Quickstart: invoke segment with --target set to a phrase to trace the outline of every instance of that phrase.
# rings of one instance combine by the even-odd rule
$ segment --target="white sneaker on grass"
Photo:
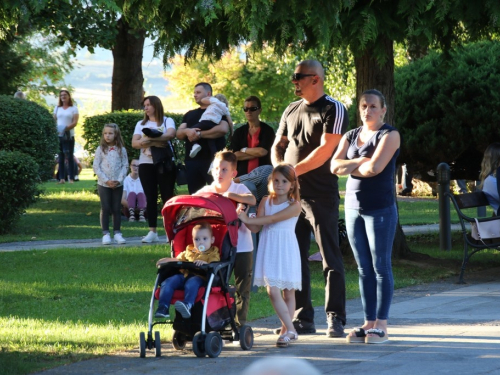
[[[157,233],[152,231],[149,231],[149,232],[146,236],[142,238],[142,242],[145,243],[147,243],[158,242],[159,240]]]
[[[114,240],[119,244],[125,244],[126,242],[126,241],[123,237],[121,233],[116,233],[114,236]]]
[[[191,157],[189,158],[194,158],[198,153],[201,149],[201,146],[199,144],[195,143],[192,147],[192,148],[189,155]]]
[[[105,234],[102,239],[102,243],[103,245],[107,245],[111,244],[112,241],[111,240],[110,234]]]

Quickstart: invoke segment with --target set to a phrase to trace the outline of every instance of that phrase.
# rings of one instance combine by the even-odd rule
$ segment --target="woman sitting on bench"
[[[487,198],[490,205],[493,209],[496,216],[500,216],[499,208],[500,202],[500,180],[497,178],[500,170],[500,143],[496,142],[489,145],[485,151],[481,165],[480,179],[482,183],[478,186],[483,191]]]

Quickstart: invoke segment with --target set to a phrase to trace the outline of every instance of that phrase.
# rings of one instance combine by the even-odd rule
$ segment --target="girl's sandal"
[[[295,341],[299,338],[296,332],[289,331],[279,337],[276,343],[276,346],[281,348],[285,348],[289,346],[291,341]]]
[[[373,329],[366,330],[365,332],[367,336],[365,337],[365,343],[370,344],[377,344],[384,343],[389,341],[387,334],[382,330],[375,328],[371,328]],[[372,336],[368,336],[369,334],[374,335]]]

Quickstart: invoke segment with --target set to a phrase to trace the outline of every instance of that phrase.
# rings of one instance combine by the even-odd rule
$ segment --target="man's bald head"
[[[313,73],[317,75],[323,82],[325,78],[324,70],[321,64],[321,63],[316,60],[305,60],[301,62],[296,66],[298,67],[300,66],[306,69],[309,73]]]

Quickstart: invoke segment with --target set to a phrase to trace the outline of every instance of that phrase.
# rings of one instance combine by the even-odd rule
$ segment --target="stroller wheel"
[[[207,334],[205,341],[205,347],[206,353],[210,358],[214,358],[218,357],[221,352],[222,348],[222,339],[219,333],[217,332],[211,332]]]
[[[201,332],[197,332],[193,337],[192,346],[194,354],[198,357],[205,357],[206,353],[205,352],[205,336],[204,334],[203,336]]]
[[[251,327],[246,325],[244,325],[240,327],[239,337],[240,335],[240,345],[243,350],[250,350],[253,346],[254,338],[253,331]]]
[[[141,331],[139,339],[140,356],[141,358],[145,358],[146,354],[146,346],[145,333]]]
[[[161,357],[161,346],[160,333],[159,331],[155,331],[155,337],[154,341],[155,349],[155,353],[156,357]]]
[[[181,333],[177,331],[174,332],[174,333],[172,342],[175,349],[178,350],[182,350],[185,348],[187,340],[184,334]]]

